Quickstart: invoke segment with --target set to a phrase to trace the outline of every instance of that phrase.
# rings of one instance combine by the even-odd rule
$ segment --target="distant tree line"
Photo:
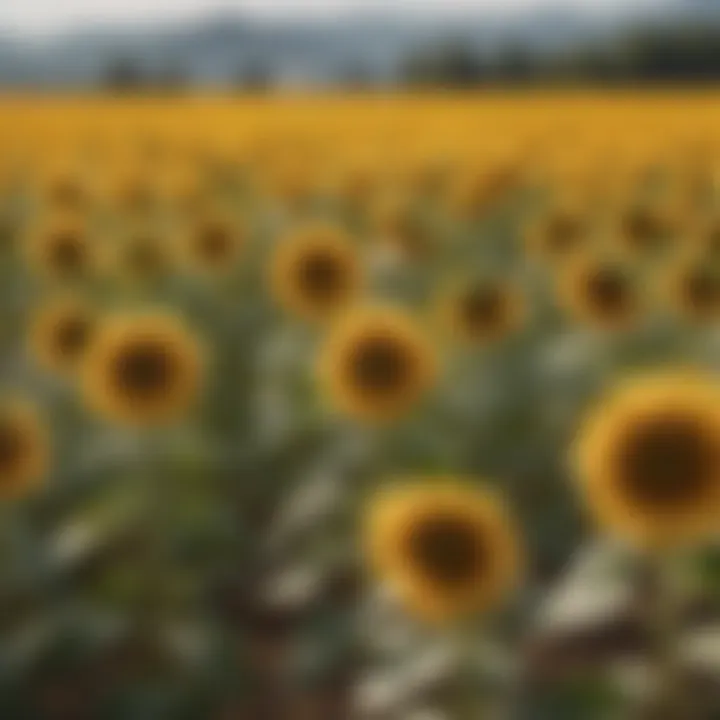
[[[509,44],[495,53],[485,53],[469,41],[450,39],[416,48],[400,63],[395,78],[378,77],[359,64],[337,69],[334,87],[348,89],[366,89],[394,82],[399,86],[461,88],[489,84],[518,84],[583,82],[607,84],[670,82],[696,83],[720,81],[720,26],[716,23],[708,26],[662,27],[640,30],[608,42],[556,51],[530,49],[518,44]],[[119,58],[110,63],[100,80],[103,88],[119,93],[152,92],[181,92],[198,83],[180,67],[169,66],[163,71],[149,71],[132,58]],[[224,83],[240,92],[262,93],[271,91],[281,83],[276,69],[258,59],[237,64],[239,69]]]
[[[154,92],[172,93],[185,91],[189,84],[189,79],[184,71],[178,67],[170,66],[159,71],[150,72],[144,69],[141,64],[129,57],[121,57],[111,61],[101,77],[100,81],[103,88],[115,93],[124,94],[143,92]]]
[[[484,54],[466,42],[450,41],[418,49],[405,60],[399,74],[401,83],[413,86],[467,87],[488,83],[512,84],[517,83],[579,81],[601,83],[704,82],[720,80],[720,25],[705,27],[665,27],[638,31],[619,40],[590,47],[574,48],[560,52],[530,51],[518,46],[510,46],[492,55]]]

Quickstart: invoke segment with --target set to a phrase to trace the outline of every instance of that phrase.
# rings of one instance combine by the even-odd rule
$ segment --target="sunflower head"
[[[520,555],[518,535],[504,505],[489,491],[452,479],[433,482],[407,482],[387,486],[370,499],[365,519],[364,542],[368,564],[379,580],[390,587],[409,612],[426,622],[446,623],[494,609],[515,588],[520,572]]]
[[[5,400],[0,405],[0,498],[5,499],[19,497],[29,492],[40,483],[47,472],[50,460],[50,443],[44,425],[38,412],[35,407],[25,402],[13,400]]]
[[[219,216],[206,218],[199,222],[195,223],[187,238],[187,257],[190,267],[197,270],[219,273],[233,268],[241,248],[241,233],[235,222]]]
[[[269,284],[272,294],[279,305],[289,312],[309,320],[324,320],[341,310],[358,297],[362,283],[362,268],[357,249],[343,232],[331,226],[314,226],[299,230],[289,237],[280,241],[271,260]]]
[[[34,232],[28,239],[26,245],[27,256],[30,266],[47,277],[62,282],[71,282],[86,279],[94,273],[98,265],[98,249],[89,235],[85,223],[73,217],[62,217],[46,224]]]
[[[701,250],[707,254],[707,256],[714,260],[720,259],[720,216],[715,215],[706,219],[701,225],[699,229],[699,242]]]
[[[110,420],[129,425],[150,425],[167,423],[183,417],[191,408],[199,393],[202,377],[202,354],[199,344],[189,329],[174,315],[157,312],[152,314],[111,317],[99,327],[84,358],[82,369],[82,387],[85,400],[89,407]]]
[[[154,207],[159,197],[159,189],[155,178],[148,168],[140,164],[119,169],[110,179],[110,185],[108,192],[112,207],[123,214],[133,215],[144,214]]]
[[[632,205],[621,211],[619,221],[619,238],[621,245],[634,254],[643,255],[654,254],[660,249],[671,234],[673,229],[673,223],[669,212],[657,204],[641,203]]]
[[[510,194],[517,182],[515,170],[511,165],[499,164],[490,166],[484,166],[459,175],[455,183],[448,188],[449,196],[448,200],[451,211],[463,218],[476,219],[481,217]]]
[[[567,266],[560,277],[559,289],[563,303],[578,319],[601,328],[618,329],[629,327],[637,320],[641,309],[641,300],[637,283],[630,266],[617,258],[601,257],[583,257]]]
[[[143,228],[134,230],[118,240],[113,249],[113,269],[118,276],[133,282],[144,283],[154,282],[169,273],[173,266],[172,252],[166,237],[162,230]]]
[[[86,300],[78,296],[63,296],[53,298],[41,306],[30,325],[29,343],[31,351],[42,367],[52,372],[63,374],[71,373],[76,370],[91,340],[96,323],[95,312]]]
[[[720,272],[715,264],[706,262],[701,258],[693,258],[679,262],[669,273],[668,289],[671,300],[678,311],[686,320],[704,322],[715,320],[720,316]]]
[[[449,330],[452,335],[463,342],[470,344],[484,343],[499,340],[518,327],[522,319],[522,303],[518,292],[511,284],[493,279],[477,279],[465,283],[442,294],[439,303],[440,320],[443,326]]]
[[[69,212],[79,211],[85,207],[89,199],[89,193],[83,174],[72,168],[64,168],[53,171],[44,181],[41,193],[43,204],[52,211]]]
[[[352,311],[337,320],[325,341],[319,360],[319,376],[328,396],[341,411],[363,420],[378,422],[393,420],[412,410],[432,384],[436,371],[436,362],[432,346],[411,318],[398,310],[387,308],[371,308]]]
[[[559,205],[549,209],[534,222],[528,230],[527,237],[528,249],[531,255],[552,261],[565,259],[577,253],[582,247],[587,236],[588,229],[586,220],[578,209],[573,207]]]
[[[658,545],[692,542],[717,531],[720,513],[720,386],[715,379],[700,374],[660,372],[625,382],[589,415],[579,432],[575,450],[579,482],[590,508],[602,525],[631,541],[647,544]]]

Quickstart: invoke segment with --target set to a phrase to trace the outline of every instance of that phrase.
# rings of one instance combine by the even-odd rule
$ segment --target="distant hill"
[[[0,85],[7,87],[30,85],[42,87],[89,87],[104,83],[114,70],[129,69],[144,78],[171,78],[204,85],[228,85],[263,77],[282,83],[330,83],[346,79],[392,82],[405,57],[419,48],[444,41],[456,41],[487,57],[511,45],[529,54],[559,52],[567,48],[598,43],[634,26],[673,24],[680,20],[704,23],[720,21],[720,4],[712,0],[659,0],[651,5],[610,11],[550,7],[522,13],[496,11],[476,12],[466,17],[381,15],[357,13],[326,21],[269,21],[235,14],[213,15],[200,22],[84,28],[40,39],[0,36]]]

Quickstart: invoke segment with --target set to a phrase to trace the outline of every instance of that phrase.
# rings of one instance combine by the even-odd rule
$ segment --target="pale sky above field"
[[[545,5],[583,7],[604,10],[611,8],[653,2],[653,0],[0,0],[0,29],[23,32],[42,33],[84,24],[193,18],[217,11],[230,10],[245,11],[251,14],[274,17],[327,17],[358,9],[418,13],[440,11],[444,14],[459,13],[473,9],[521,10]]]

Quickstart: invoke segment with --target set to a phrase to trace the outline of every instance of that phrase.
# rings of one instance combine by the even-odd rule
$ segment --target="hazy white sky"
[[[190,18],[216,10],[242,10],[266,16],[325,16],[359,8],[372,10],[423,11],[440,10],[444,12],[461,13],[465,10],[476,8],[520,9],[551,4],[599,8],[648,2],[653,0],[0,0],[0,29],[40,32],[72,26],[79,22],[85,23],[176,18]]]

